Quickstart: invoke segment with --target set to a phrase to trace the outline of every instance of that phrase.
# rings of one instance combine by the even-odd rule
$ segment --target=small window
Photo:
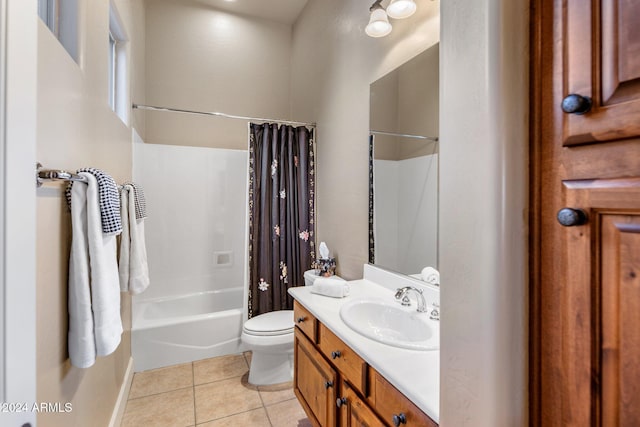
[[[127,38],[121,20],[113,2],[110,2],[109,31],[109,54],[108,69],[109,77],[108,102],[111,108],[120,118],[123,122],[128,123],[127,92],[127,59],[126,50]]]
[[[76,63],[78,59],[78,0],[38,0],[38,14],[42,20],[60,42]]]

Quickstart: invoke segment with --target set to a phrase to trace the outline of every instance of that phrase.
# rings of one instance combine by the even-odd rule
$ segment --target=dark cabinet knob
[[[342,405],[347,404],[347,398],[343,397],[341,398],[337,398],[336,403],[336,404],[339,409]]]
[[[333,381],[327,381],[324,383],[325,389],[331,388],[329,387],[333,387],[334,384]]]
[[[591,98],[582,96],[577,94],[568,94],[563,100],[561,105],[562,109],[565,113],[572,114],[581,115],[586,113],[590,111],[592,106],[592,102]]]
[[[585,224],[587,221],[587,215],[583,210],[579,209],[568,208],[564,208],[559,210],[557,214],[557,219],[560,224],[564,226],[577,226]]]
[[[300,317],[298,318],[297,319],[297,323],[301,323],[304,322],[305,318],[304,317]]]
[[[341,352],[339,351],[333,351],[331,354],[332,359],[335,359],[341,357]]]
[[[406,424],[406,417],[404,413],[399,413],[401,414],[394,414],[392,418],[393,424],[395,427],[399,427],[402,424]]]

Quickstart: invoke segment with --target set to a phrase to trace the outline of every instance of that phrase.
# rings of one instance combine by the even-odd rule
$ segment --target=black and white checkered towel
[[[132,182],[126,182],[122,185],[131,185],[134,190],[134,199],[135,203],[136,219],[139,220],[145,219],[147,217],[146,208],[146,201],[145,197],[144,192],[141,186]]]
[[[90,173],[95,176],[98,183],[99,202],[101,215],[102,230],[104,234],[114,235],[121,233],[122,229],[122,225],[120,211],[120,200],[118,188],[113,178],[106,173],[98,169],[92,168],[80,168],[76,173],[85,172]],[[73,182],[68,183],[65,193],[68,205],[71,206],[71,190]]]

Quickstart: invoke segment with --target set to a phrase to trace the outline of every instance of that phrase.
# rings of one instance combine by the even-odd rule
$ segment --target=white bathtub
[[[240,339],[243,321],[243,288],[229,288],[221,290],[164,298],[136,301],[133,304],[132,335],[132,353],[136,372],[212,357],[236,353],[244,350]]]

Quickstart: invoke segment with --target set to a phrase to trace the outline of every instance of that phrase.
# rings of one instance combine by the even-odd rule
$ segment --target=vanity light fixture
[[[383,37],[391,33],[392,27],[388,20],[387,13],[381,4],[382,0],[376,0],[370,8],[371,15],[370,20],[365,29],[365,33],[371,37]]]
[[[396,19],[401,19],[406,18],[410,16],[415,12],[417,7],[414,0],[392,0],[386,10],[389,17]]]

